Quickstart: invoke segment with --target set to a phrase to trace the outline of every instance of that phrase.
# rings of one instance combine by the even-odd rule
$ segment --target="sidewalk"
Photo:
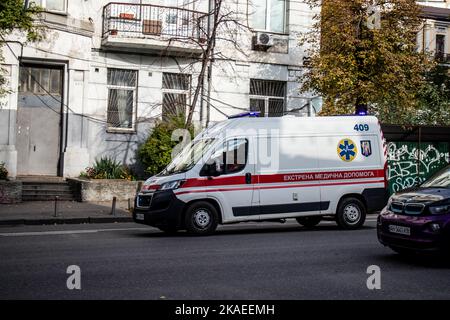
[[[118,202],[116,205],[116,211],[115,215],[111,215],[112,202],[102,203],[62,201],[58,202],[58,213],[55,218],[55,202],[51,201],[31,201],[17,204],[0,204],[0,225],[18,225],[65,224],[98,223],[132,222],[131,213],[127,210],[128,206],[128,202]]]

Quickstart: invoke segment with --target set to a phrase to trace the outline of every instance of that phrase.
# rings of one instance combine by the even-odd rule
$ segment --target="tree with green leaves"
[[[450,69],[446,66],[440,65],[436,65],[431,71],[426,74],[424,85],[418,90],[418,95],[419,111],[412,120],[412,123],[420,125],[450,125]]]
[[[24,32],[26,35],[27,41],[38,41],[42,36],[40,29],[34,22],[34,18],[41,10],[41,8],[37,6],[32,2],[29,6],[25,7],[25,2],[22,0],[0,0],[0,48],[2,49],[6,40],[7,35],[16,30]],[[4,87],[6,82],[4,69],[0,68],[0,96],[4,95],[6,91]],[[4,60],[1,50],[0,50],[0,65]]]
[[[194,138],[194,127],[192,124],[186,129],[185,128],[186,120],[184,116],[175,116],[163,121],[157,121],[148,138],[139,148],[138,153],[140,159],[146,168],[145,171],[151,175],[155,175],[159,173],[169,164],[172,159],[172,153],[174,149],[180,142],[173,139],[173,132],[178,129],[188,130],[190,136],[189,139]]]
[[[418,111],[420,104],[417,92],[425,83],[425,73],[433,66],[428,56],[416,50],[416,37],[422,23],[419,16],[420,8],[414,0],[307,0],[312,8],[321,8],[311,31],[303,35],[302,42],[309,45],[310,66],[301,85],[301,91],[314,91],[324,96],[324,106],[321,115],[348,114],[368,111],[376,115],[385,123],[408,124]]]

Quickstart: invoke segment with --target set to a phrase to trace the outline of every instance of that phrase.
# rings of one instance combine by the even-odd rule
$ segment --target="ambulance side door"
[[[255,167],[252,137],[237,137],[228,139],[215,149],[208,163],[215,165],[218,172],[216,176],[209,176],[206,182],[206,189],[207,197],[216,201],[220,204],[222,215],[222,222],[226,223],[229,222],[255,220],[259,220],[259,213],[253,205],[254,200],[254,181]]]

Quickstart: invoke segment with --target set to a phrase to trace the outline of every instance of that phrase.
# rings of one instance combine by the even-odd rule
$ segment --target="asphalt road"
[[[216,235],[208,237],[192,237],[182,233],[175,236],[167,236],[152,228],[130,223],[107,225],[75,225],[0,227],[0,299],[245,299],[450,299],[450,263],[427,259],[406,259],[381,246],[376,239],[375,221],[371,219],[362,230],[354,231],[339,231],[333,222],[322,223],[316,230],[307,230],[292,222],[284,224],[245,224],[221,227]],[[81,290],[68,290],[66,286],[67,275],[66,270],[69,265],[78,265],[81,269]],[[369,290],[366,285],[367,269],[371,264],[381,267],[381,290]]]

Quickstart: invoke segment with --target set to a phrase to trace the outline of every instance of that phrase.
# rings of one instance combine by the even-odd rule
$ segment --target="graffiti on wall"
[[[416,142],[390,142],[388,145],[388,167],[389,191],[392,193],[416,186],[444,167],[449,164],[449,148],[447,143],[421,143],[420,150]]]

